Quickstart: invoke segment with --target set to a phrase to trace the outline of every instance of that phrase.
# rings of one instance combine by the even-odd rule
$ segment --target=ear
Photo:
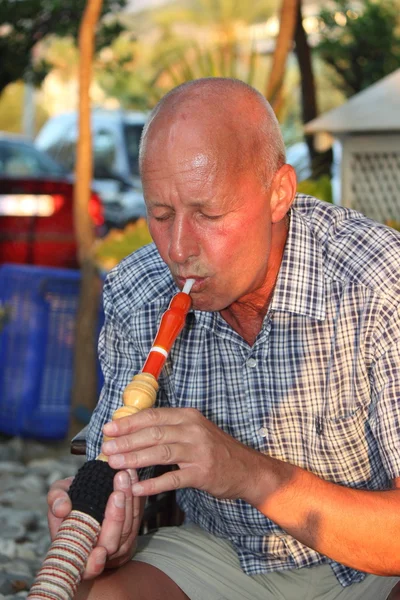
[[[270,203],[271,211],[271,217],[272,223],[276,223],[282,220],[290,209],[296,193],[297,181],[295,171],[291,165],[285,164],[275,173],[271,188],[271,199]]]

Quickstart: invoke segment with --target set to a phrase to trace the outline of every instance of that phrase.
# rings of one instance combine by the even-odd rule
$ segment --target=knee
[[[106,571],[95,579],[88,581],[83,581],[79,587],[74,597],[74,600],[108,600],[111,598],[118,598],[118,600],[160,600],[167,598],[170,600],[188,600],[188,598],[180,588],[164,573],[152,565],[136,561],[132,561],[117,569]]]
[[[105,571],[105,572],[94,579],[90,580],[86,580],[81,582],[74,597],[74,600],[101,600],[109,598],[116,597],[120,600],[128,600],[128,596],[125,596],[120,589],[116,595],[115,587],[118,583],[118,571]]]

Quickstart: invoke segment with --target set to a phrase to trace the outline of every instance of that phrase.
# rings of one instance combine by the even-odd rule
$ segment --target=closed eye
[[[203,213],[201,213],[201,216],[206,219],[208,220],[215,221],[221,218],[222,218],[223,215],[211,215]]]
[[[165,215],[160,216],[150,215],[152,216],[150,217],[156,221],[160,222],[165,221],[169,219],[171,215],[167,214]]]

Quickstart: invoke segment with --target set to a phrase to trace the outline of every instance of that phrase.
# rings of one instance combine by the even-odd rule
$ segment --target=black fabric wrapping
[[[78,510],[95,518],[101,525],[103,521],[106,505],[109,497],[113,490],[113,481],[115,474],[119,471],[110,467],[107,462],[99,460],[92,460],[85,463],[79,470],[70,486],[69,493],[72,503],[72,508]]]

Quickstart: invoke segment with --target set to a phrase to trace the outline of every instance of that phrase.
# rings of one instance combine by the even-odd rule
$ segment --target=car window
[[[139,147],[140,139],[143,128],[143,124],[126,124],[124,127],[124,134],[128,157],[129,165],[130,172],[134,175],[139,175]]]
[[[94,132],[93,140],[94,174],[95,178],[101,179],[105,179],[116,175],[116,163],[117,151],[115,133],[106,128],[102,127]]]
[[[0,143],[0,175],[7,177],[18,177],[48,175],[62,175],[65,173],[64,169],[45,154],[32,147],[27,144],[22,144],[9,142],[5,143]]]
[[[46,151],[70,173],[74,170],[76,159],[76,154],[77,132],[74,126],[67,129],[62,137],[53,140],[52,144],[47,147]]]

